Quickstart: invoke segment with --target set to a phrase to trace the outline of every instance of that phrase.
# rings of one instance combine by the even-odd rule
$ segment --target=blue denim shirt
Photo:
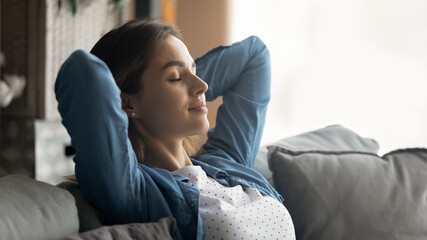
[[[85,195],[107,218],[113,224],[156,221],[163,217],[174,217],[177,221],[176,239],[203,239],[202,222],[198,211],[199,193],[198,188],[188,182],[188,178],[156,167],[138,163],[128,136],[128,117],[121,108],[120,92],[106,64],[94,56],[82,50],[77,50],[63,64],[58,74],[55,85],[56,97],[58,101],[58,109],[62,117],[62,122],[71,136],[72,144],[77,153],[74,159],[76,176],[80,186]],[[258,37],[250,37],[242,41],[229,46],[222,46],[215,48],[196,60],[197,75],[209,85],[206,95],[207,101],[212,101],[219,96],[223,96],[223,102],[218,111],[216,127],[208,131],[208,142],[203,146],[204,154],[192,159],[193,164],[200,165],[207,175],[224,185],[231,187],[239,184],[258,189],[262,194],[270,196],[282,202],[282,198],[274,189],[253,167],[261,137],[268,103],[270,98],[270,72],[269,51]]]

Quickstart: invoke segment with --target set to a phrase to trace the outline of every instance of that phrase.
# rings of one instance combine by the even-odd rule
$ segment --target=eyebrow
[[[172,61],[168,62],[159,70],[162,71],[170,67],[176,66],[180,67],[184,67],[185,66],[184,62],[180,61]],[[197,67],[196,66],[195,62],[193,60],[192,67],[193,68]]]

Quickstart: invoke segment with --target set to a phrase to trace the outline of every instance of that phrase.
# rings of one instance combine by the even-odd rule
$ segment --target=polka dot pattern
[[[205,235],[205,239],[275,239],[280,239],[291,240],[295,239],[295,233],[293,223],[289,213],[285,207],[276,200],[268,196],[264,196],[256,189],[238,185],[231,187],[227,187],[220,184],[206,174],[200,166],[188,166],[174,172],[187,176],[190,182],[198,187],[200,192],[199,207],[199,211],[203,221],[203,227]]]

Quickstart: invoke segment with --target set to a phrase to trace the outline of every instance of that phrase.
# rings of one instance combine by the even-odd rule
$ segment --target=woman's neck
[[[149,155],[145,161],[144,159],[144,163],[158,167],[164,169],[171,171],[174,171],[189,165],[193,165],[183,146],[183,139],[179,139],[173,140],[169,139],[165,141],[166,140],[160,139],[153,139],[151,138],[147,147],[149,148]]]

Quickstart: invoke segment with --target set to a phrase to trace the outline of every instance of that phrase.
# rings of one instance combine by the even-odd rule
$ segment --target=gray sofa
[[[84,197],[77,184],[72,182],[65,182],[55,186],[34,180],[22,175],[11,175],[0,178],[0,239],[5,240],[14,239],[18,240],[33,239],[47,240],[52,239],[84,240],[91,239],[95,240],[124,239],[174,239],[175,226],[175,219],[171,218],[164,218],[155,223],[138,223],[110,226],[104,226],[106,222],[102,214],[93,207]]]
[[[427,239],[427,150],[419,148],[396,150],[381,157],[377,155],[378,145],[376,141],[362,137],[350,130],[338,125],[334,125],[284,139],[261,147],[254,167],[268,179],[285,199],[285,204],[294,221],[297,239],[349,239]],[[164,218],[155,223],[138,223],[110,226],[106,226],[105,218],[84,197],[76,183],[65,182],[55,186],[18,175],[10,175],[0,178],[0,239],[173,239],[176,225],[174,218]]]

